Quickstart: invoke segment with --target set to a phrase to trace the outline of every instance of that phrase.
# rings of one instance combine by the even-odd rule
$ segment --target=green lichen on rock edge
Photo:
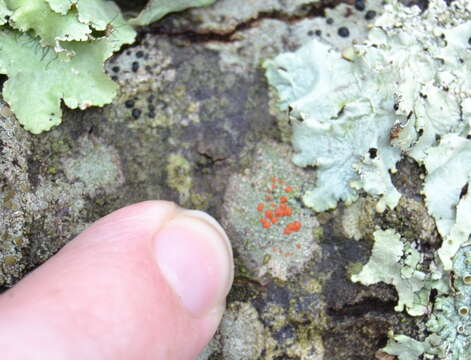
[[[119,9],[113,2],[101,0],[92,0],[95,10],[93,17],[89,9],[77,1],[74,7],[63,9],[64,14],[55,11],[46,0],[2,0],[0,7],[8,9],[9,21],[0,27],[0,73],[9,76],[3,88],[3,96],[24,128],[36,134],[49,129],[60,123],[62,117],[61,100],[70,108],[84,109],[91,106],[101,106],[111,102],[117,92],[117,86],[104,72],[104,62],[124,44],[133,43],[136,33],[125,21]]]
[[[391,0],[371,30],[367,40],[341,52],[315,40],[293,53],[283,54],[265,64],[269,81],[277,90],[281,109],[292,109],[294,161],[298,166],[317,166],[316,186],[305,193],[303,202],[318,212],[336,208],[338,201],[353,203],[363,190],[378,199],[378,212],[396,206],[400,197],[391,180],[390,174],[396,171],[396,164],[405,154],[424,166],[427,172],[422,190],[428,212],[434,219],[443,241],[441,247],[429,261],[422,261],[417,248],[398,234],[389,234],[387,241],[378,233],[370,262],[352,279],[367,284],[382,281],[394,284],[399,292],[398,311],[405,307],[411,315],[423,314],[433,309],[432,318],[455,297],[455,290],[448,286],[450,274],[460,255],[460,248],[468,243],[471,231],[468,219],[471,214],[471,201],[468,189],[471,178],[470,140],[471,96],[471,56],[469,40],[471,36],[471,2],[463,0],[457,0],[447,5],[443,0],[431,0],[426,11],[421,12],[417,7],[409,8]],[[455,335],[461,321],[469,325],[467,312],[465,317],[442,316],[440,326],[434,327],[429,324],[429,330],[442,336],[442,343],[435,336],[422,351],[446,359],[462,359],[468,346],[467,325],[462,328],[465,334]],[[411,350],[416,342],[396,337],[394,354],[401,359],[415,359],[418,355]],[[427,295],[432,288],[438,291],[437,306],[432,307]],[[451,312],[456,310],[456,305],[450,305]]]
[[[3,90],[3,97],[25,129],[35,134],[46,131],[59,124],[62,118],[61,102],[71,109],[85,109],[91,106],[101,106],[111,103],[117,92],[118,86],[104,72],[104,62],[125,44],[132,44],[136,34],[131,25],[145,25],[158,20],[170,12],[180,11],[189,7],[209,5],[215,0],[187,1],[150,1],[146,7],[137,18],[126,21],[117,5],[113,1],[101,0],[0,0],[0,73],[7,75],[8,79]]]
[[[191,7],[200,7],[212,4],[216,0],[177,0],[169,1],[153,0],[149,0],[149,1],[144,10],[135,18],[130,20],[130,23],[134,25],[147,25],[151,23],[159,20],[166,15],[170,13],[181,11]]]

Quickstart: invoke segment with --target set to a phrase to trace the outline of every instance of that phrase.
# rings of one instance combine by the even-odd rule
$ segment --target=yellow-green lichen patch
[[[236,174],[230,178],[224,201],[224,223],[234,234],[235,241],[234,245],[249,269],[258,277],[262,277],[268,273],[275,277],[284,280],[301,271],[306,262],[313,258],[320,258],[318,223],[312,212],[302,207],[299,198],[302,190],[309,178],[306,172],[289,163],[290,148],[286,146],[270,143],[258,145],[251,168],[244,171],[242,175]]]
[[[189,199],[191,186],[192,186],[191,166],[188,160],[181,155],[177,154],[170,154],[168,158],[166,169],[167,175],[167,185],[178,192],[180,203],[185,203]]]

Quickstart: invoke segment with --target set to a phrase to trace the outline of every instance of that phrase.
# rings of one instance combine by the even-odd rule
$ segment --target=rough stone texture
[[[414,336],[419,330],[413,320],[393,310],[397,297],[393,288],[381,284],[367,288],[349,281],[349,272],[368,259],[371,247],[371,233],[376,226],[394,228],[405,234],[423,233],[424,249],[436,247],[438,237],[416,191],[421,172],[414,163],[403,163],[395,177],[396,185],[406,197],[395,211],[377,217],[372,199],[364,198],[356,210],[340,208],[330,212],[314,214],[303,208],[298,195],[304,183],[315,180],[314,170],[291,169],[289,162],[289,145],[280,143],[289,139],[288,117],[270,106],[269,92],[259,61],[280,52],[294,49],[310,36],[320,36],[340,47],[364,36],[367,22],[360,22],[347,39],[336,36],[339,26],[364,18],[365,9],[358,15],[351,4],[332,11],[321,3],[312,1],[244,1],[246,12],[224,14],[230,0],[220,0],[213,8],[192,10],[183,15],[171,15],[161,24],[143,30],[137,43],[113,57],[106,69],[121,86],[120,94],[109,107],[84,111],[67,111],[62,126],[39,136],[33,136],[21,129],[6,106],[0,105],[0,287],[10,287],[29,270],[43,262],[90,223],[115,209],[141,200],[154,199],[174,200],[183,206],[205,210],[224,222],[231,235],[236,252],[236,278],[228,303],[228,310],[218,334],[202,355],[201,359],[334,359],[338,360],[373,359],[376,351],[385,344],[388,329]],[[289,236],[282,237],[283,222],[269,234],[260,225],[256,209],[262,184],[270,183],[270,176],[281,177],[279,164],[284,162],[290,173],[285,175],[298,189],[290,199],[290,205],[303,222],[302,237],[292,242]],[[283,254],[261,246],[263,239],[274,242]],[[251,217],[245,224],[238,211],[251,211]],[[260,273],[257,266],[277,260]],[[325,12],[334,19],[331,25],[321,15]],[[377,2],[367,1],[367,9],[379,6]],[[237,196],[237,180],[244,191]]]

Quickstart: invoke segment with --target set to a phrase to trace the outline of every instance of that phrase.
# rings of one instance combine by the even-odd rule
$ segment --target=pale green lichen
[[[269,81],[277,89],[281,108],[291,108],[293,120],[293,144],[297,153],[293,160],[299,166],[318,166],[318,178],[316,187],[306,193],[304,200],[307,205],[318,211],[334,208],[340,199],[348,203],[356,200],[361,189],[380,197],[379,210],[396,205],[400,195],[392,185],[388,171],[393,172],[402,152],[422,162],[428,148],[437,144],[436,137],[450,133],[463,136],[467,130],[460,108],[471,92],[471,87],[467,77],[469,52],[467,47],[468,27],[464,22],[470,5],[460,1],[454,3],[457,15],[453,16],[442,0],[435,0],[422,16],[417,8],[407,8],[393,1],[386,8],[385,14],[377,21],[366,41],[340,53],[315,39],[294,53],[283,54],[265,64]]]
[[[151,23],[159,20],[165,16],[170,13],[181,11],[191,7],[199,7],[206,6],[212,4],[216,0],[178,0],[168,1],[154,0],[150,0],[146,6],[139,15],[135,18],[130,20],[130,23],[134,25],[147,25]]]
[[[378,210],[382,211],[386,206],[395,207],[400,196],[392,184],[388,171],[394,171],[396,162],[400,159],[400,151],[392,147],[389,141],[389,131],[395,121],[392,112],[393,102],[391,90],[382,86],[382,82],[374,78],[367,79],[367,69],[362,69],[363,63],[357,64],[342,58],[340,53],[315,39],[294,53],[282,54],[273,61],[265,63],[269,82],[277,88],[281,107],[293,109],[293,145],[297,153],[292,160],[299,166],[315,165],[318,169],[316,187],[305,194],[303,200],[309,206],[318,211],[334,208],[340,199],[349,204],[358,198],[360,188],[380,197]],[[371,92],[365,92],[364,81],[368,81]]]
[[[379,230],[373,233],[375,241],[371,256],[368,263],[362,269],[360,273],[352,275],[352,281],[356,282],[360,282],[365,285],[369,285],[382,282],[394,285],[398,291],[399,301],[395,308],[396,311],[401,311],[405,309],[413,316],[424,315],[427,311],[427,305],[430,288],[427,288],[426,283],[427,274],[419,270],[418,266],[422,257],[418,250],[411,244],[401,242],[401,236],[392,229],[384,230]]]
[[[7,7],[5,3],[5,0],[0,0],[0,25],[4,25],[8,20],[8,17],[11,16],[11,12]]]
[[[92,2],[76,1],[73,7],[51,8],[47,0],[6,0],[5,4],[11,13],[8,23],[0,27],[0,72],[7,75],[8,79],[3,88],[3,96],[23,126],[33,133],[40,133],[60,123],[62,115],[61,100],[70,108],[84,109],[91,106],[101,106],[111,102],[117,91],[117,86],[105,73],[103,67],[106,60],[123,45],[134,41],[135,32],[124,20],[119,9],[112,1],[94,0]],[[95,10],[92,14],[92,6]]]
[[[430,334],[422,341],[418,341],[407,336],[401,335],[392,336],[387,345],[383,350],[388,353],[397,356],[399,360],[416,360],[423,354],[425,359],[431,358],[451,360],[471,360],[471,247],[467,246],[460,249],[454,259],[453,266],[453,290],[449,293],[438,296],[434,305],[434,310],[426,324],[427,329]]]
[[[461,245],[468,241],[471,230],[471,223],[469,219],[471,212],[471,198],[469,193],[463,193],[471,180],[471,140],[455,135],[448,135],[442,138],[439,145],[430,149],[427,153],[424,163],[428,173],[425,180],[424,191],[426,198],[426,203],[430,213],[435,218],[438,230],[443,238],[443,243],[438,252],[446,270],[451,270],[452,259]]]

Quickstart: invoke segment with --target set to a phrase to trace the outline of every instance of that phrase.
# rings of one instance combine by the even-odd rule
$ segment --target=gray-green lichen
[[[296,154],[292,160],[299,166],[316,166],[316,186],[308,190],[302,198],[305,204],[317,211],[334,209],[339,200],[351,205],[363,191],[376,198],[376,211],[394,210],[402,197],[392,181],[391,174],[397,173],[396,164],[406,155],[421,164],[427,172],[422,189],[427,210],[435,221],[442,243],[438,251],[425,257],[420,246],[428,242],[418,235],[406,238],[396,230],[379,230],[374,233],[375,242],[371,259],[359,274],[353,275],[352,279],[367,284],[382,282],[394,284],[399,294],[398,312],[405,308],[409,314],[417,316],[432,312],[432,318],[444,311],[450,314],[441,317],[440,325],[428,327],[451,344],[439,345],[433,337],[422,350],[445,359],[464,359],[467,340],[460,332],[465,329],[467,307],[460,306],[464,314],[458,312],[453,288],[448,285],[461,255],[460,248],[468,243],[471,232],[470,220],[471,204],[468,188],[471,177],[470,113],[471,91],[470,72],[471,2],[462,0],[453,1],[449,5],[443,0],[431,0],[426,10],[405,7],[395,0],[390,0],[385,7],[384,13],[375,23],[365,41],[339,51],[323,42],[314,40],[293,53],[283,54],[265,64],[269,81],[276,89],[280,109],[289,110],[292,123],[292,141]],[[358,204],[348,211],[343,224],[348,236],[359,239],[364,235],[360,221],[362,204]],[[402,359],[415,359],[419,355],[407,350],[419,342],[396,336],[394,353]],[[439,295],[434,307],[429,301],[429,294],[433,289]],[[430,238],[429,245],[436,246],[437,242]],[[462,316],[452,316],[453,312]]]
[[[224,359],[233,360],[249,360],[259,358],[265,346],[264,326],[259,319],[257,311],[253,306],[247,303],[233,302],[224,316],[219,330],[220,334]]]
[[[212,4],[216,0],[177,0],[169,1],[153,0],[149,0],[146,6],[136,18],[130,19],[130,23],[134,25],[148,25],[161,19],[166,15],[170,13],[181,11],[191,7],[200,7]]]
[[[438,296],[435,302],[433,311],[426,325],[430,335],[422,341],[418,341],[403,335],[391,336],[387,346],[382,350],[397,356],[401,360],[413,360],[422,355],[426,358],[432,358],[452,360],[467,360],[471,359],[471,263],[471,246],[465,246],[460,249],[454,258],[452,278],[452,288],[449,293]]]
[[[399,300],[395,310],[402,311],[406,308],[409,314],[416,316],[425,314],[428,310],[427,306],[430,290],[426,288],[426,273],[419,270],[418,266],[422,259],[420,252],[410,243],[404,244],[401,240],[401,236],[391,229],[383,231],[379,230],[374,233],[375,242],[369,262],[363,267],[360,273],[352,275],[352,281],[356,282],[359,281],[365,285],[370,285],[381,281],[395,286],[398,292]]]
[[[300,272],[308,261],[320,257],[319,241],[322,235],[322,231],[317,220],[309,210],[303,208],[298,198],[303,186],[309,182],[309,174],[293,165],[287,164],[291,152],[288,146],[269,143],[263,143],[257,147],[255,159],[251,168],[244,171],[242,175],[236,174],[230,178],[225,197],[223,223],[229,230],[235,234],[234,238],[238,240],[234,244],[237,250],[246,260],[246,265],[257,278],[262,278],[267,274],[285,280]],[[291,210],[291,214],[287,216],[276,216],[276,210],[279,206],[281,197],[286,197],[286,204]],[[299,221],[301,225],[299,232],[285,233],[286,226],[294,221]],[[276,219],[274,223],[265,217],[266,212],[272,212]],[[269,222],[268,227],[264,227],[262,218]],[[293,190],[288,192],[284,190],[289,187]]]
[[[94,200],[106,195],[110,198],[124,181],[121,162],[115,148],[92,136],[87,134],[77,139],[75,153],[71,155],[70,140],[65,136],[52,131],[43,143],[34,143],[30,135],[19,124],[6,104],[0,103],[0,110],[0,200],[0,287],[7,287],[12,285],[22,277],[25,273],[46,260],[72,238],[87,226],[90,212],[96,204]],[[36,158],[34,151],[40,147],[44,153]]]
[[[282,109],[289,106],[294,110],[293,143],[297,154],[293,160],[301,166],[312,165],[319,167],[317,186],[305,194],[305,203],[319,211],[335,207],[339,199],[350,203],[357,199],[359,189],[380,197],[379,210],[397,205],[399,194],[391,183],[388,171],[393,172],[402,152],[421,162],[425,156],[425,150],[437,144],[436,136],[451,133],[463,136],[467,133],[467,125],[457,109],[469,94],[466,72],[467,43],[456,39],[455,25],[444,15],[439,19],[434,14],[451,14],[443,1],[432,1],[427,11],[420,16],[417,8],[407,8],[395,2],[388,6],[384,15],[376,23],[366,41],[340,53],[317,41],[313,41],[294,53],[282,54],[273,61],[266,63],[268,80],[277,88]],[[455,17],[460,29],[465,27],[467,3],[455,2]],[[443,119],[449,119],[443,124],[438,124]],[[446,44],[442,38],[450,39]],[[311,146],[314,141],[318,146]]]

